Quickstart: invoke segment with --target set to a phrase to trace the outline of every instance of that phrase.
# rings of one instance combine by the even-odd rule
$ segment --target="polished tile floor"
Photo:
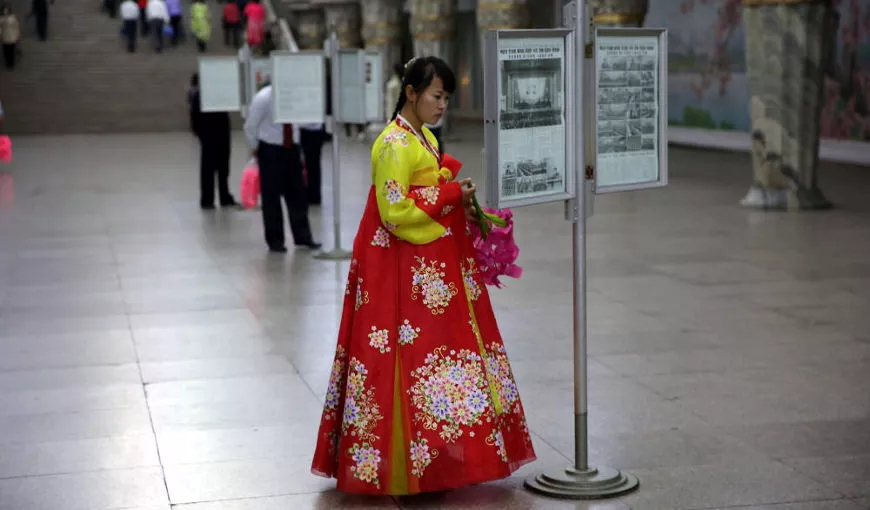
[[[492,293],[533,431],[539,459],[512,479],[437,496],[398,500],[348,497],[336,493],[332,482],[310,476],[308,468],[333,349],[347,264],[314,261],[308,252],[266,255],[257,212],[221,211],[202,213],[197,207],[197,149],[189,135],[16,138],[16,162],[1,169],[14,177],[15,203],[0,197],[0,510],[259,510],[358,508],[710,509],[855,510],[870,508],[870,169],[824,164],[820,184],[838,207],[833,211],[802,214],[761,213],[737,207],[751,176],[746,155],[677,149],[671,151],[672,184],[666,189],[596,198],[596,215],[589,221],[590,459],[634,472],[642,481],[641,490],[623,499],[590,504],[536,498],[520,488],[523,475],[568,464],[572,445],[570,230],[559,203],[516,211],[525,277]],[[342,237],[350,245],[369,184],[365,146],[347,141],[343,150]],[[479,177],[480,137],[471,132],[450,149],[468,163],[469,176]],[[311,217],[320,239],[332,244],[331,200]],[[240,136],[234,151],[234,182],[246,160]]]

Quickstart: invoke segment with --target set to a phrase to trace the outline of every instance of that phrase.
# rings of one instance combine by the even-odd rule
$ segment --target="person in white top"
[[[313,240],[308,217],[308,199],[304,182],[299,146],[296,142],[299,138],[298,130],[290,124],[276,124],[273,115],[273,90],[271,85],[267,85],[254,96],[244,126],[245,135],[259,166],[263,222],[266,242],[270,251],[274,253],[287,253],[283,221],[282,198],[287,207],[291,231],[295,246],[317,249],[321,246]]]
[[[146,9],[146,14],[151,28],[154,32],[154,48],[156,52],[160,53],[163,49],[164,26],[169,23],[170,19],[167,6],[164,0],[149,0]]]
[[[439,118],[436,124],[432,125],[424,124],[432,133],[435,137],[438,144],[439,153],[444,154],[444,148],[442,134],[442,130],[444,123],[445,114]]]
[[[135,0],[124,0],[120,7],[120,13],[123,24],[123,33],[127,40],[127,46],[128,52],[136,52],[137,23],[140,15],[140,10]]]

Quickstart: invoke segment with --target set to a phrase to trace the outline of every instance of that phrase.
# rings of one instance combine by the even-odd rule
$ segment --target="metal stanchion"
[[[568,212],[573,225],[573,253],[574,271],[573,275],[574,327],[574,411],[575,461],[572,467],[538,474],[527,479],[525,485],[530,490],[547,496],[572,499],[598,499],[618,496],[637,489],[640,483],[636,477],[613,468],[590,466],[588,462],[587,339],[586,268],[586,235],[587,201],[592,197],[587,195],[587,162],[586,155],[591,152],[585,133],[591,128],[586,110],[595,104],[594,89],[589,85],[588,74],[595,71],[587,66],[590,56],[585,50],[592,41],[589,25],[590,16],[585,0],[578,0],[565,7],[574,9],[573,22],[575,28],[576,58],[580,59],[585,55],[587,60],[575,62],[575,84],[581,91],[575,104],[577,124],[576,134],[577,158],[576,199],[570,202]]]
[[[332,179],[333,203],[334,247],[331,251],[323,251],[314,255],[315,259],[328,260],[345,260],[351,258],[352,252],[341,249],[341,217],[340,168],[340,138],[338,132],[338,122],[336,122],[336,114],[339,110],[340,92],[338,55],[339,44],[337,34],[333,30],[329,40],[330,65],[332,70],[331,89],[333,109],[332,120]]]

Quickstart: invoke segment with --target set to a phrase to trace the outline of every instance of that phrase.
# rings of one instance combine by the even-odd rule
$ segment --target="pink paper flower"
[[[485,214],[483,220],[490,223],[488,233],[486,226],[482,230],[480,225],[474,224],[470,225],[477,260],[484,282],[488,285],[501,288],[502,284],[499,278],[503,276],[520,279],[523,269],[515,264],[519,254],[519,249],[514,240],[512,212],[508,209],[496,210],[480,208]],[[488,220],[486,216],[495,216],[503,226]]]

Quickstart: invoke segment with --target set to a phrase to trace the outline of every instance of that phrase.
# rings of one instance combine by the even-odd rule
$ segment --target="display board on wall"
[[[201,111],[206,112],[236,112],[242,110],[241,71],[240,64],[236,56],[210,56],[208,57],[199,57],[198,64]]]
[[[634,190],[658,187],[667,185],[667,31],[662,29],[617,28],[598,28],[595,37],[595,87],[596,193]]]
[[[343,49],[338,51],[338,72],[339,96],[336,121],[341,123],[364,124],[368,121],[367,116],[367,100],[366,68],[367,58],[365,50]]]
[[[497,208],[528,205],[571,199],[575,193],[575,118],[573,105],[576,100],[574,90],[574,35],[569,29],[550,30],[505,30],[488,32],[485,37],[485,100],[484,109],[487,156],[486,181],[487,204]]]
[[[383,95],[384,87],[380,80],[383,75],[383,63],[381,54],[377,52],[367,51],[365,54],[365,96],[366,120],[369,122],[384,122],[388,113],[384,111],[384,102]]]
[[[326,115],[326,87],[325,62],[323,54],[318,51],[304,52],[275,52],[271,53],[274,118],[276,123],[292,123],[296,124],[309,123],[323,123]]]

